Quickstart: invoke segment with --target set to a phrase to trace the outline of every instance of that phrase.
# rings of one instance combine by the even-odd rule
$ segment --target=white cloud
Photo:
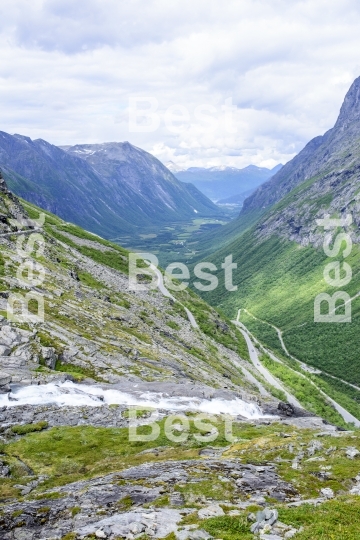
[[[133,0],[129,2],[114,0],[90,0],[84,4],[70,0],[3,0],[0,7],[1,26],[0,35],[0,97],[2,105],[1,130],[47,139],[55,144],[127,140],[153,153],[165,162],[171,160],[183,166],[200,165],[225,165],[245,166],[250,163],[271,166],[288,160],[311,138],[328,130],[334,123],[344,96],[353,79],[360,74],[359,49],[360,5],[354,0],[242,0],[197,0],[191,3],[177,0]],[[151,97],[157,100],[160,125],[154,132],[140,133],[128,132],[128,105],[130,96]],[[175,105],[188,108],[190,121],[177,123],[177,132],[170,131],[166,125],[166,110]],[[235,103],[234,122],[238,132],[229,132],[223,108],[228,97]],[[206,106],[216,130],[212,129],[208,119],[199,121],[199,106]]]

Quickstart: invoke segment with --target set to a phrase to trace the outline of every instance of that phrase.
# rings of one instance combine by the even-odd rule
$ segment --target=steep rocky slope
[[[127,273],[129,252],[61,220],[50,214],[45,214],[45,223],[41,228],[45,246],[41,261],[45,278],[41,286],[33,288],[27,284],[26,270],[22,282],[17,277],[18,266],[23,263],[24,251],[19,255],[17,248],[18,237],[23,243],[28,235],[36,232],[28,214],[33,218],[39,212],[25,203],[23,207],[2,183],[3,189],[0,194],[2,219],[1,255],[2,259],[1,314],[6,317],[7,298],[14,292],[33,289],[43,295],[45,303],[45,322],[39,325],[35,323],[27,329],[29,337],[26,347],[16,348],[25,339],[16,336],[9,345],[11,353],[1,357],[2,366],[15,371],[14,380],[52,376],[52,371],[32,373],[31,369],[41,366],[41,343],[51,343],[56,362],[70,368],[79,368],[104,381],[114,383],[122,380],[125,375],[135,382],[140,374],[142,380],[175,382],[182,379],[206,382],[221,387],[233,386],[229,378],[225,381],[223,375],[232,371],[237,378],[238,372],[231,360],[241,361],[235,351],[246,354],[246,348],[241,335],[228,327],[218,314],[195,296],[182,292],[183,301],[195,311],[200,309],[207,310],[212,336],[219,339],[219,347],[215,347],[211,338],[191,327],[184,308],[157,290],[133,291],[129,289]],[[10,221],[15,217],[25,224],[24,232]],[[225,350],[220,342],[226,345],[227,339],[231,349]],[[41,338],[35,337],[40,326]]]
[[[127,143],[110,143],[102,145],[80,145],[63,150],[40,139],[34,141],[27,137],[0,132],[0,162],[9,186],[14,193],[37,205],[87,229],[108,238],[123,234],[133,234],[174,222],[192,219],[198,216],[216,216],[221,213],[216,206],[193,186],[181,183],[152,155]]]
[[[316,194],[318,199],[325,197],[333,199],[335,208],[337,195],[340,188],[345,189],[349,184],[349,180],[353,185],[357,178],[357,167],[359,163],[360,128],[360,76],[353,83],[346,96],[335,126],[322,136],[318,136],[308,143],[304,149],[267,182],[258,188],[244,203],[243,213],[269,208],[298,186],[307,180],[313,184],[309,194]],[[350,201],[354,192],[348,192],[347,197]],[[338,205],[337,209],[343,208]]]

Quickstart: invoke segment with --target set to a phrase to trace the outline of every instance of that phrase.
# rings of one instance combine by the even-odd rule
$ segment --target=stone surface
[[[153,512],[144,512],[143,510],[138,512],[126,512],[122,514],[116,514],[111,517],[103,519],[92,524],[77,528],[76,531],[80,538],[93,534],[100,529],[104,530],[105,528],[109,529],[111,536],[127,537],[127,535],[132,534],[135,536],[142,533],[150,525],[154,538],[162,538],[177,530],[177,524],[180,520],[181,516],[178,511],[167,509],[160,509]]]
[[[222,508],[217,504],[212,504],[214,505],[209,505],[209,506],[198,511],[198,515],[200,519],[206,519],[214,517],[223,516],[224,512]]]
[[[18,521],[25,521],[21,530],[38,534],[41,529],[41,535],[52,537],[60,529],[69,532],[69,517],[72,508],[79,507],[81,512],[76,515],[76,530],[80,535],[94,534],[99,530],[106,532],[108,527],[113,532],[109,535],[134,534],[130,529],[144,528],[153,531],[156,537],[160,538],[177,530],[177,524],[184,510],[192,513],[195,509],[171,509],[143,510],[142,505],[150,504],[165,493],[173,494],[173,486],[177,484],[186,484],[198,481],[199,473],[204,477],[214,473],[228,479],[240,497],[245,496],[245,492],[236,486],[236,478],[233,473],[240,475],[249,471],[249,465],[243,465],[239,460],[209,459],[202,460],[168,461],[147,463],[94,479],[75,482],[52,490],[59,494],[59,498],[7,503],[3,508],[6,518],[0,525],[0,537],[6,540],[12,540],[10,532]],[[266,495],[274,489],[274,485],[279,484],[284,488],[284,484],[272,470],[268,486],[266,480],[270,468],[250,466],[252,470],[263,482],[261,491]],[[204,507],[198,511],[199,519],[224,515],[223,509],[217,504],[204,503]],[[46,480],[46,477],[32,478],[31,482],[18,486],[23,495],[31,494],[32,490]],[[119,514],[118,502],[128,497],[140,508]],[[46,524],[42,527],[36,517],[38,508],[49,507]],[[275,511],[266,509],[262,515],[268,523],[272,523],[277,515]],[[247,503],[253,505],[255,499],[260,500],[259,490],[252,491],[247,488],[246,495],[254,494],[254,500]],[[101,518],[96,514],[100,504],[106,515]],[[289,484],[288,491],[293,491]]]
[[[12,378],[13,377],[9,374],[3,371],[0,371],[0,387],[3,386],[7,385],[11,382]]]
[[[322,488],[320,492],[322,496],[326,498],[327,499],[333,499],[334,497],[334,493],[332,489],[330,488]]]
[[[315,453],[323,448],[323,444],[319,441],[315,440],[312,440],[307,449],[308,456],[313,456]]]
[[[0,345],[0,357],[5,357],[10,355],[11,351],[10,347],[6,345]]]
[[[53,347],[41,347],[41,354],[44,360],[44,365],[53,370],[54,369],[56,364],[57,356]]]
[[[107,538],[107,534],[102,530],[97,530],[95,533],[96,538],[105,539]]]
[[[285,539],[289,539],[294,537],[297,533],[298,531],[296,529],[292,529],[294,530],[287,531],[284,536]]]
[[[170,504],[173,506],[183,506],[185,502],[184,496],[179,492],[172,492],[170,496]]]
[[[10,468],[1,461],[0,462],[0,477],[3,478],[4,478],[10,475]]]
[[[347,449],[346,447],[346,455],[349,459],[353,459],[359,455],[360,453],[356,448],[352,447],[348,447]]]
[[[250,531],[255,534],[265,535],[272,532],[273,525],[277,522],[278,516],[278,511],[275,509],[270,509],[266,508],[264,510],[257,512],[254,523],[250,526]],[[250,517],[252,521],[252,517],[251,514],[248,518]]]
[[[280,402],[278,406],[278,411],[286,416],[292,416],[295,414],[295,410],[294,406],[289,403],[286,403]]]
[[[197,530],[196,530],[189,533],[188,538],[190,540],[212,540],[213,538],[209,533],[201,529]]]

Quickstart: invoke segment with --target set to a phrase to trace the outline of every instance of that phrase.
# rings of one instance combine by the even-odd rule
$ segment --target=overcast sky
[[[323,133],[333,125],[346,92],[354,79],[360,75],[360,3],[355,0],[126,0],[0,0],[0,92],[2,109],[0,130],[45,139],[57,145],[126,140],[152,153],[164,162],[173,161],[182,167],[224,165],[243,167],[250,164],[270,166],[287,161],[313,137]]]

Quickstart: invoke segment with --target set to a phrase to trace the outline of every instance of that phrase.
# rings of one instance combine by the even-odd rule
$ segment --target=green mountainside
[[[292,356],[330,374],[355,384],[360,385],[358,349],[360,345],[359,331],[360,301],[358,295],[360,287],[359,223],[360,219],[360,78],[355,81],[346,97],[336,124],[325,136],[310,143],[306,149],[280,170],[273,178],[258,189],[246,202],[238,220],[238,235],[234,222],[224,247],[206,258],[219,267],[225,256],[231,254],[238,267],[234,274],[234,282],[238,287],[237,292],[228,292],[223,285],[212,292],[202,294],[207,301],[222,308],[230,318],[236,318],[239,309],[246,308],[251,314],[265,322],[261,324],[248,316],[246,324],[262,342],[284,353],[276,332],[269,324],[281,330],[285,347]],[[328,215],[335,219],[351,215],[352,225],[332,229],[332,246],[335,235],[341,232],[350,234],[353,244],[350,255],[345,259],[352,269],[352,277],[349,283],[338,288],[328,285],[324,278],[324,268],[336,260],[343,264],[344,241],[337,258],[325,256],[323,243],[326,232],[316,221]],[[345,323],[314,323],[314,300],[319,293],[333,294],[338,290],[346,291],[352,299],[352,321]],[[214,244],[218,247],[218,237],[214,237]],[[338,304],[337,313],[344,309]],[[231,228],[227,224],[225,232]]]

